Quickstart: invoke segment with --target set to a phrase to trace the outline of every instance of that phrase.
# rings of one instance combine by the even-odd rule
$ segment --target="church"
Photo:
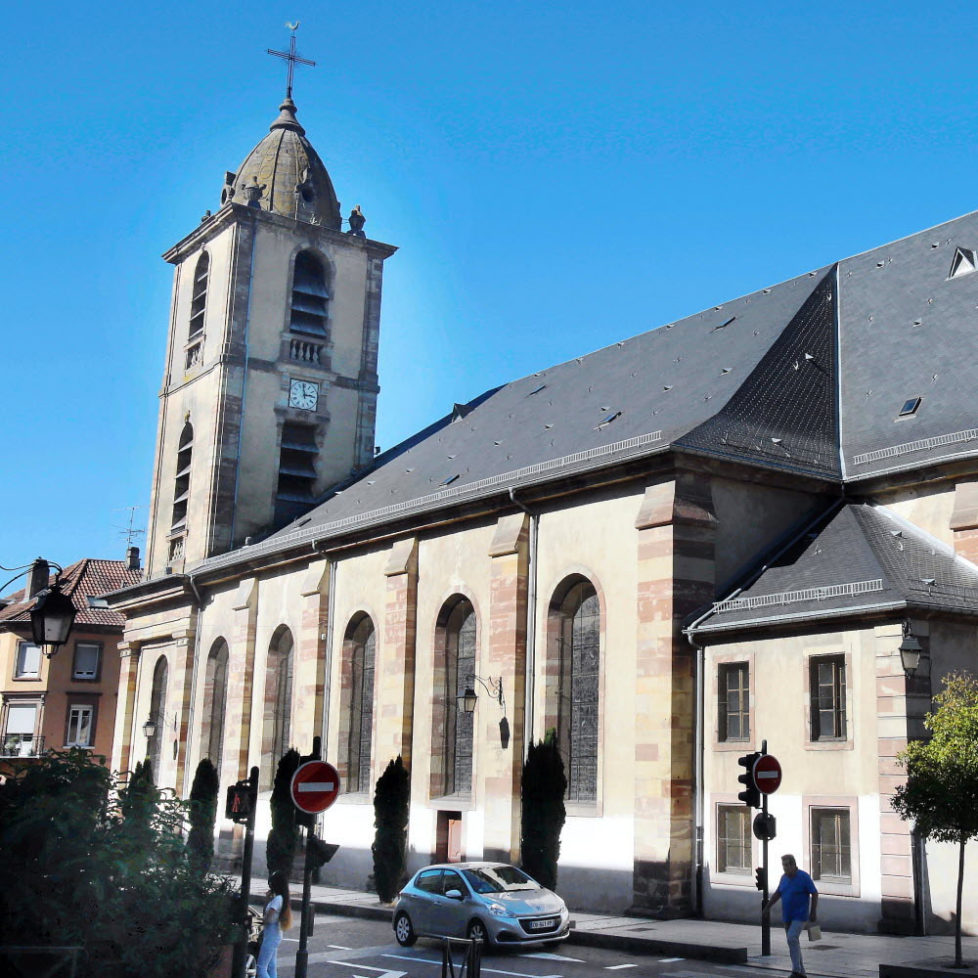
[[[359,205],[344,219],[329,174],[301,125],[290,87],[268,132],[223,183],[219,207],[163,255],[175,270],[143,578],[106,598],[126,618],[112,766],[124,772],[149,755],[158,781],[185,797],[200,758],[216,763],[223,788],[258,766],[265,801],[278,759],[291,744],[306,754],[315,735],[342,776],[342,796],[320,820],[319,835],[340,847],[324,881],[363,889],[372,870],[373,784],[399,754],[411,772],[409,870],[445,858],[519,860],[520,770],[528,745],[555,731],[568,779],[558,887],[571,908],[756,921],[761,844],[750,831],[753,812],[738,800],[739,756],[765,748],[780,760],[784,778],[768,804],[778,823],[772,853],[794,852],[823,893],[818,914],[825,928],[907,932],[945,927],[954,904],[955,852],[915,837],[889,804],[902,775],[896,757],[915,735],[944,674],[978,665],[978,420],[966,393],[978,386],[978,212],[844,259],[487,391],[388,451],[375,449],[383,270],[397,249],[369,235]],[[233,825],[223,823],[220,851],[233,852]],[[906,669],[900,651],[917,648],[921,661]]]

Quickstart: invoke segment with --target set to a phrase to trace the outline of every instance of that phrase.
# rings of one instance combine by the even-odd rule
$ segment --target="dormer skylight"
[[[948,279],[956,278],[974,272],[978,267],[978,254],[972,249],[957,247],[954,254],[948,275]]]
[[[918,396],[907,399],[903,404],[898,414],[898,418],[901,418],[913,416],[917,411],[921,403],[922,398]]]

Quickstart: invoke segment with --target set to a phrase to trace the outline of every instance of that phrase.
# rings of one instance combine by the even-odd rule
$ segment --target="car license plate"
[[[552,918],[533,920],[528,923],[531,930],[539,930],[552,928],[554,925],[554,921]]]

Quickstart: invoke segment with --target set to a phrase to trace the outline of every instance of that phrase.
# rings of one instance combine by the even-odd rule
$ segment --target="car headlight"
[[[512,916],[511,912],[503,905],[497,902],[488,903],[488,911],[495,916],[502,917],[507,917]]]

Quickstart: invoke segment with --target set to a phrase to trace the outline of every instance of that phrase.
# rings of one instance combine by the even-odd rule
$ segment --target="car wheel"
[[[401,946],[409,947],[415,944],[417,937],[414,931],[413,926],[409,917],[405,912],[400,912],[395,919],[394,924],[394,931],[396,939]]]
[[[255,978],[257,971],[257,963],[256,958],[252,953],[247,953],[245,960],[245,975],[249,978]]]
[[[467,935],[470,940],[482,942],[487,949],[491,944],[486,926],[482,921],[476,918],[469,923],[467,930]]]

